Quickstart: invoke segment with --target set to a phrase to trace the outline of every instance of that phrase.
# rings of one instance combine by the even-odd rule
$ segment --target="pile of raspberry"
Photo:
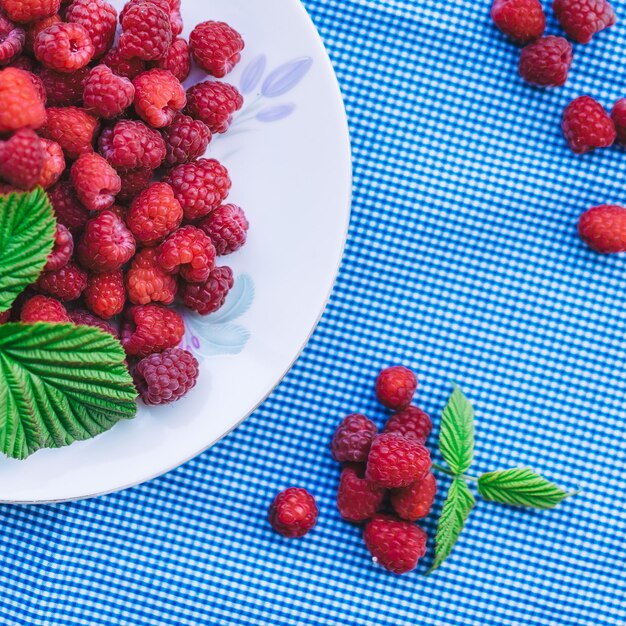
[[[337,495],[337,507],[342,518],[348,522],[364,525],[363,536],[367,548],[375,561],[391,572],[399,574],[413,570],[426,552],[427,534],[416,522],[430,514],[437,490],[436,478],[431,471],[431,456],[425,444],[432,430],[432,420],[426,412],[411,404],[417,387],[417,378],[411,370],[400,365],[384,369],[379,375],[376,384],[376,394],[382,405],[394,411],[380,433],[374,423],[362,414],[349,414],[337,427],[330,446],[333,458],[343,464]],[[269,520],[274,530],[287,537],[302,537],[316,524],[318,511],[314,498],[305,489],[292,487],[278,494],[270,507]]]
[[[546,17],[540,0],[493,0],[491,16],[497,27],[514,41],[525,46],[521,50],[519,62],[519,73],[526,82],[539,87],[558,87],[566,83],[573,58],[573,45],[562,36],[545,35]],[[562,132],[569,147],[575,154],[582,154],[598,148],[608,148],[616,142],[626,146],[626,98],[617,99],[610,114],[605,109],[598,101],[588,95],[583,95],[570,102],[564,111],[561,124]],[[608,0],[553,0],[552,8],[566,35],[576,43],[587,44],[595,34],[614,25],[616,21],[615,11]],[[586,211],[579,220],[578,229],[581,238],[594,250],[604,254],[626,252],[626,208],[618,205],[600,205]]]
[[[57,219],[56,243],[41,276],[17,301],[11,311],[0,314],[0,324],[6,320],[68,322],[98,327],[121,339],[140,395],[146,404],[163,404],[179,399],[193,387],[198,377],[198,362],[190,353],[178,347],[184,335],[184,321],[172,305],[179,303],[203,316],[219,310],[233,285],[233,272],[227,265],[217,265],[218,258],[244,246],[249,224],[241,208],[226,202],[231,186],[229,172],[218,160],[202,158],[215,133],[225,133],[244,99],[234,86],[220,81],[238,62],[245,43],[239,33],[223,22],[208,21],[195,26],[188,41],[180,35],[183,29],[179,0],[130,0],[119,14],[107,0],[0,0],[0,193],[27,191],[39,185],[47,190]],[[194,64],[212,77],[186,90],[183,84]]]

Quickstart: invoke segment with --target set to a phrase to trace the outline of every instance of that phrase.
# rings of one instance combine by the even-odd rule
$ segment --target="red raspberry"
[[[580,218],[578,226],[579,235],[591,248],[600,253],[608,254],[626,252],[626,208],[616,205],[601,205],[592,208],[585,212]]]
[[[87,284],[87,273],[78,266],[74,262],[70,261],[64,266],[57,270],[53,271],[43,272],[40,276],[36,284],[37,288],[44,293],[66,302],[77,300],[82,294]]]
[[[182,339],[185,331],[183,320],[174,310],[154,304],[142,306],[132,306],[127,310],[122,328],[121,341],[124,348],[129,356],[145,357],[153,353],[158,353],[177,346]]]
[[[93,211],[99,211],[112,206],[121,188],[121,180],[117,173],[105,159],[96,153],[82,154],[75,162],[71,169],[71,179],[79,199],[86,208]]]
[[[141,360],[136,366],[133,376],[139,394],[146,405],[159,405],[168,404],[178,400],[188,393],[196,385],[199,374],[199,365],[197,359],[188,351],[178,348],[173,348],[158,354],[153,354]]]
[[[61,181],[55,185],[47,192],[55,213],[58,223],[62,224],[68,228],[73,234],[78,234],[82,231],[90,216],[89,211],[83,207],[78,200],[69,181]]]
[[[30,299],[23,305],[20,317],[20,320],[25,323],[47,322],[52,323],[69,323],[70,319],[65,308],[62,303],[55,299],[46,296],[38,295]]]
[[[26,35],[24,29],[15,25],[4,16],[0,14],[0,66],[6,65],[10,63],[19,55],[24,47]]]
[[[416,521],[425,517],[430,513],[437,491],[437,485],[435,477],[430,471],[423,479],[403,488],[395,489],[391,491],[391,503],[395,511],[400,518],[410,521]]]
[[[196,26],[190,36],[190,45],[193,57],[198,65],[208,73],[221,79],[234,68],[241,58],[241,52],[244,47],[244,42],[239,33],[223,22],[207,21]]]
[[[319,512],[314,498],[306,489],[291,487],[277,494],[270,506],[268,519],[273,529],[282,536],[289,538],[298,538],[304,536],[315,526]]]
[[[415,524],[400,520],[392,516],[378,514],[369,521],[364,530],[363,536],[365,543],[375,562],[392,572],[398,574],[406,573],[415,569],[419,560],[426,554],[427,536],[424,530]]]
[[[46,28],[37,35],[33,47],[36,58],[46,67],[62,73],[70,73],[86,66],[94,56],[94,46],[86,29],[79,24],[61,22]]]
[[[156,67],[170,71],[181,83],[187,79],[191,70],[190,47],[184,38],[177,38],[172,44],[163,58],[156,62]]]
[[[522,49],[519,61],[519,74],[528,83],[539,86],[562,86],[566,82],[573,57],[571,44],[564,37],[546,36]]]
[[[607,0],[553,0],[553,10],[563,29],[569,37],[582,44],[588,43],[594,34],[615,24],[616,18],[613,8]]]
[[[368,458],[366,473],[366,479],[386,488],[397,488],[407,486],[414,482],[422,479],[431,468],[431,461],[429,451],[421,444],[414,440],[406,438],[395,433],[385,433],[375,437],[372,443]]]
[[[87,78],[84,85],[83,99],[85,108],[96,115],[110,120],[120,115],[133,103],[135,92],[132,82],[127,78],[115,75],[107,65],[99,65],[92,69]]]
[[[20,69],[10,67],[0,70],[0,101],[2,105],[0,109],[0,134],[8,133],[25,127],[38,128],[43,125],[46,119],[46,110],[37,88],[33,82],[30,73]]]
[[[117,197],[121,202],[130,202],[136,198],[139,193],[148,187],[151,181],[153,174],[153,170],[149,169],[140,169],[120,170],[119,174],[122,182],[122,186],[120,192]]]
[[[116,168],[135,169],[148,169],[153,170],[160,166],[166,155],[166,148],[164,140],[158,132],[139,121],[121,120],[111,129],[104,130],[99,141],[100,153]]]
[[[47,190],[58,181],[65,170],[66,164],[62,147],[57,143],[43,138],[40,139],[44,157],[43,167],[38,184]]]
[[[428,438],[432,430],[432,422],[430,417],[427,413],[415,406],[410,406],[391,416],[388,420],[383,430],[384,433],[396,433],[424,444]]]
[[[99,127],[98,120],[90,115],[82,109],[75,107],[56,108],[52,107],[47,110],[48,115],[46,124],[40,131],[41,135],[58,143],[63,149],[68,158],[75,159],[84,153],[93,152],[93,142]]]
[[[226,133],[232,121],[233,114],[243,106],[243,97],[235,87],[229,84],[212,81],[207,81],[193,86],[187,91],[188,100],[186,112],[191,116],[204,122],[213,133]]]
[[[376,394],[379,401],[385,407],[396,410],[401,410],[409,406],[415,393],[417,386],[417,379],[414,373],[406,367],[400,366],[395,366],[384,369],[380,373],[376,382]]]
[[[127,218],[128,226],[139,242],[144,245],[153,245],[161,241],[180,226],[183,216],[182,208],[174,196],[172,189],[167,183],[153,183],[136,197],[130,208]]]
[[[94,46],[94,53],[93,58],[98,59],[104,55],[112,46],[116,31],[117,23],[117,12],[113,6],[105,0],[74,0],[67,10],[65,17],[66,21],[79,24],[85,28],[89,35]]]
[[[147,248],[136,254],[126,275],[126,286],[129,300],[134,304],[143,305],[153,302],[159,302],[166,305],[172,304],[177,292],[177,282],[175,277],[165,273],[158,263],[158,248]]]
[[[165,13],[169,15],[171,9],[168,0],[129,0],[125,5],[120,14],[119,18],[121,23],[124,19],[129,10],[136,6],[141,5],[148,3],[155,5]]]
[[[182,283],[180,287],[180,295],[183,302],[186,307],[197,312],[201,315],[207,315],[220,309],[225,302],[227,296],[234,283],[232,269],[226,266],[216,267],[211,273],[208,280],[203,284]]]
[[[39,75],[45,89],[48,105],[55,107],[80,106],[83,101],[83,95],[84,83],[89,73],[89,68],[83,68],[71,73],[60,73],[46,68],[42,68]]]
[[[125,304],[126,298],[124,283],[124,277],[121,270],[99,274],[91,274],[88,279],[86,288],[84,294],[84,300],[87,307],[92,313],[103,319],[109,319],[122,312]]]
[[[527,43],[535,40],[543,35],[546,25],[546,18],[540,0],[494,0],[491,9],[491,17],[498,28],[506,35],[515,41],[521,43]]]
[[[608,147],[612,145],[616,137],[616,132],[613,122],[602,106],[590,96],[582,96],[572,101],[566,108],[563,114],[562,125],[562,130],[569,147],[577,154],[583,154],[595,148]]]
[[[112,48],[101,61],[103,63],[112,69],[115,74],[131,79],[131,80],[146,69],[146,63],[142,59],[136,58],[126,59],[121,56],[118,48]]]
[[[193,226],[185,226],[172,234],[162,243],[159,249],[158,262],[162,269],[171,275],[180,272],[182,279],[191,283],[206,283],[215,264],[215,248],[206,234],[198,228]]]
[[[111,272],[119,269],[134,256],[136,247],[135,241],[132,234],[126,227],[121,217],[108,208],[87,222],[85,229],[77,248],[78,259],[82,266],[95,272]]]
[[[347,521],[356,523],[368,520],[378,512],[383,502],[386,493],[385,489],[369,483],[363,476],[363,467],[346,466],[342,471],[337,494],[337,507],[342,518]]]
[[[249,224],[242,209],[235,205],[231,204],[227,204],[219,207],[212,212],[197,225],[209,236],[215,247],[217,255],[226,255],[234,252],[241,248],[246,242]]]
[[[33,130],[25,128],[18,131],[6,141],[0,141],[0,178],[21,189],[30,190],[39,182],[42,173],[44,162],[44,152],[40,139]]]
[[[35,61],[29,57],[24,56],[20,56],[13,60],[8,66],[18,69],[24,70],[31,73],[34,71],[35,65]]]
[[[96,316],[85,310],[77,309],[69,313],[69,317],[74,324],[99,328],[117,338],[118,334],[117,330],[108,322]]]
[[[74,244],[72,236],[69,230],[63,224],[57,224],[56,229],[54,247],[49,255],[43,271],[55,271],[60,269],[67,265],[71,258],[74,250]]]
[[[25,26],[25,34],[26,36],[24,44],[24,50],[30,54],[33,54],[34,43],[37,36],[40,32],[53,25],[62,22],[61,17],[57,14],[56,14]]]
[[[166,70],[152,69],[137,76],[133,81],[135,92],[134,104],[136,112],[142,119],[155,128],[162,128],[170,124],[178,112],[182,110],[186,103],[186,96],[184,88],[175,76]]]
[[[217,161],[213,159],[199,159],[198,161],[178,166],[174,168],[165,181],[171,185],[177,199],[183,208],[185,219],[191,221],[205,216],[222,204],[229,192],[231,184],[227,169]]]
[[[617,139],[622,144],[626,144],[626,98],[622,98],[617,100],[611,112],[611,118],[615,126]]]
[[[3,11],[11,21],[22,23],[36,22],[37,21],[57,13],[60,7],[60,0],[2,0],[1,5]]]
[[[171,125],[162,130],[162,134],[166,144],[167,154],[164,164],[167,168],[193,161],[204,154],[212,137],[211,132],[204,123],[185,115],[179,114],[174,119]]]
[[[377,429],[374,423],[365,416],[361,414],[351,414],[344,418],[337,428],[333,436],[330,447],[332,456],[336,461],[343,462],[357,462],[362,463],[366,462],[373,439],[377,433]]]
[[[123,31],[119,40],[118,45],[121,56],[125,58],[137,57],[146,61],[157,60],[165,55],[173,39],[169,15],[157,6],[151,2],[131,7],[121,20]]]
[[[11,310],[6,310],[8,311],[1,312],[0,315],[0,325],[3,324],[7,323],[10,319],[11,315]]]

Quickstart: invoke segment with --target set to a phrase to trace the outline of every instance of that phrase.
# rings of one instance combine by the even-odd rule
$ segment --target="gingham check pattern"
[[[625,385],[626,266],[623,258],[595,256],[578,241],[575,226],[580,211],[603,202],[626,202],[626,154],[615,148],[577,158],[565,148],[559,128],[560,113],[571,98],[588,92],[608,106],[626,93],[622,72],[626,50],[626,1],[614,2],[622,23],[576,50],[570,81],[564,89],[541,91],[524,86],[515,71],[517,52],[490,24],[487,0],[386,2],[363,0],[309,0],[305,3],[327,43],[344,90],[354,145],[355,173],[354,215],[345,260],[328,311],[305,353],[275,393],[243,426],[212,450],[163,478],[114,496],[69,505],[0,508],[0,621],[2,625],[55,626],[275,625],[284,626],[617,626],[626,624]],[[414,366],[422,378],[418,401],[437,416],[455,378],[477,408],[477,472],[523,463],[531,465],[566,487],[584,486],[584,493],[550,512],[522,512],[480,500],[450,561],[433,577],[389,575],[369,562],[357,528],[341,522],[333,504],[338,472],[326,449],[335,424],[347,411],[361,410],[382,421],[371,390],[379,366],[398,362]],[[264,510],[276,491],[292,484],[306,486],[317,496],[321,512],[317,529],[302,541],[283,540],[268,530]],[[548,30],[558,32],[551,17]]]

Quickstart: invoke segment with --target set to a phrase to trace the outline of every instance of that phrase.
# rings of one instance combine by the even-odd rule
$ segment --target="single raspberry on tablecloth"
[[[91,312],[101,318],[107,320],[119,314],[123,311],[126,300],[126,296],[123,273],[120,269],[115,271],[89,275],[84,293],[84,300],[87,307]]]
[[[184,304],[187,308],[195,311],[201,315],[207,315],[215,312],[223,306],[228,295],[233,286],[234,282],[233,274],[231,268],[226,266],[214,268],[205,284],[181,282],[179,294]]]
[[[578,230],[581,237],[588,245],[596,251],[605,254],[626,252],[626,208],[618,205],[601,205],[592,208],[585,212],[579,219]]]
[[[607,0],[553,0],[553,10],[563,29],[569,37],[580,43],[588,43],[593,35],[615,24],[616,16],[612,6]]]
[[[36,286],[39,291],[65,302],[77,300],[82,294],[87,284],[88,273],[72,261],[69,262],[57,270],[43,272],[36,282]]]
[[[430,513],[437,491],[437,484],[435,476],[430,471],[424,478],[403,488],[393,489],[390,494],[390,498],[392,506],[399,517],[409,521],[416,521],[425,517]]]
[[[342,470],[337,495],[337,507],[342,518],[347,521],[357,523],[365,521],[371,518],[380,510],[386,493],[385,489],[369,482],[364,476],[365,467],[350,463]]]
[[[296,538],[303,537],[315,526],[319,512],[314,498],[306,489],[291,487],[277,494],[270,506],[268,518],[273,529],[282,536],[289,538]]]
[[[572,151],[578,154],[582,154],[594,149],[611,146],[616,139],[616,131],[612,120],[601,104],[588,96],[581,96],[572,101],[565,109],[562,120],[562,130],[565,138]]]
[[[351,462],[366,463],[372,442],[377,433],[377,426],[363,414],[350,414],[344,418],[335,431],[330,446],[332,456],[336,461],[343,462]]]
[[[538,86],[563,86],[566,82],[573,57],[572,46],[564,37],[547,36],[540,39],[522,49],[518,67],[520,76],[528,83]]]
[[[414,373],[408,368],[401,366],[394,366],[382,370],[379,374],[376,383],[376,394],[379,401],[385,407],[396,410],[401,410],[408,406],[411,402],[417,387],[417,379]]]
[[[178,285],[176,277],[166,273],[158,263],[159,250],[155,248],[145,248],[137,253],[133,259],[131,265],[126,274],[126,287],[129,300],[134,304],[143,305],[155,302],[167,305],[172,304],[178,290]]]
[[[180,315],[173,310],[159,305],[151,304],[142,306],[132,306],[126,311],[122,326],[121,341],[124,348],[129,356],[145,357],[153,353],[163,352],[167,349],[176,347],[182,339],[184,334],[184,323]]]
[[[622,144],[626,145],[626,98],[621,98],[616,101],[613,107],[611,114],[611,118],[615,127],[617,140]]]
[[[506,35],[518,43],[528,43],[537,39],[543,35],[546,25],[546,18],[540,0],[494,0],[491,9],[491,17],[498,28]]]

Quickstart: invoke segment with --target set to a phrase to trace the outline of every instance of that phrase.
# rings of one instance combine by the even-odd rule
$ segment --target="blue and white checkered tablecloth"
[[[626,93],[626,0],[614,1],[621,23],[586,46],[577,46],[570,82],[563,89],[542,91],[526,87],[516,75],[516,50],[490,24],[488,1],[305,0],[329,49],[345,94],[354,145],[355,173],[354,215],[345,260],[328,311],[303,356],[275,393],[243,426],[211,450],[163,478],[114,496],[67,505],[0,508],[0,621],[1,625],[56,626],[266,626],[617,626],[626,624],[626,378],[626,265],[623,258],[594,256],[577,238],[575,226],[579,212],[600,202],[626,202],[626,153],[614,148],[577,158],[565,148],[559,128],[560,112],[571,98],[588,92],[608,106]],[[383,421],[371,389],[380,366],[399,362],[414,366],[421,376],[420,403],[435,415],[441,411],[453,376],[477,406],[477,470],[527,463],[566,487],[584,486],[584,493],[550,512],[525,512],[479,501],[449,562],[433,577],[389,575],[369,561],[357,528],[341,522],[333,502],[338,474],[326,448],[336,422],[348,411],[361,410]],[[301,541],[285,541],[269,531],[264,512],[275,491],[290,485],[307,486],[317,497],[321,513],[317,530]],[[558,32],[551,17],[548,30]]]

